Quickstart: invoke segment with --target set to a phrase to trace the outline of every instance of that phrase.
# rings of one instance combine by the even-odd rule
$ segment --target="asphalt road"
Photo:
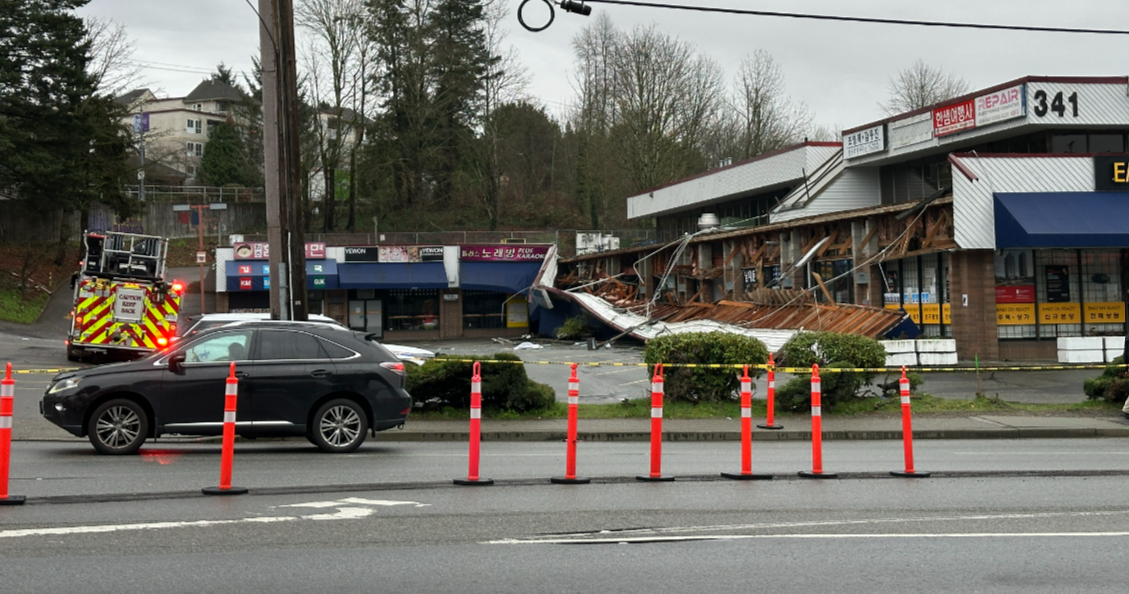
[[[281,493],[212,498],[196,495],[170,499],[28,504],[0,509],[0,578],[5,592],[126,592],[277,591],[535,593],[585,589],[620,592],[873,592],[1124,593],[1123,556],[1129,541],[1129,512],[1121,499],[1125,476],[1076,478],[1000,477],[814,481],[629,483],[559,486],[544,484],[461,488],[449,485],[336,493]]]

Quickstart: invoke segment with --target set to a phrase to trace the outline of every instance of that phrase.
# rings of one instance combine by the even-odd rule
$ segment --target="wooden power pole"
[[[264,145],[265,179],[270,267],[270,306],[273,319],[304,320],[308,318],[305,272],[305,246],[300,203],[300,167],[297,83],[292,0],[259,0]]]

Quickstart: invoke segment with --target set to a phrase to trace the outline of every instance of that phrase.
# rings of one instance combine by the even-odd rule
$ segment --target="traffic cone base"
[[[225,489],[217,486],[203,488],[201,491],[204,495],[239,495],[249,493],[247,488],[233,486]]]
[[[639,475],[635,478],[640,481],[653,482],[670,482],[675,480],[674,476],[661,475],[657,476],[645,475]]]
[[[578,477],[570,478],[561,476],[563,477],[553,477],[549,479],[552,484],[589,484],[591,480],[585,477]]]
[[[734,473],[723,472],[719,474],[724,478],[734,480],[772,480],[775,476],[771,474],[758,474],[754,473],[750,474]]]
[[[457,485],[468,486],[484,486],[493,485],[494,481],[488,478],[472,479],[466,478],[468,479],[454,479],[453,483]]]
[[[797,475],[803,478],[824,479],[835,479],[839,477],[836,473],[832,473],[824,472],[818,473],[807,471],[800,471]]]
[[[930,476],[930,472],[922,472],[916,471],[912,472],[898,471],[890,471],[890,474],[894,476],[910,478],[925,478]]]
[[[23,505],[26,501],[25,496],[10,496],[0,500],[0,506],[10,506]]]
[[[757,427],[763,429],[776,430],[780,430],[784,429],[784,426],[775,424],[771,425],[763,424],[758,424]]]

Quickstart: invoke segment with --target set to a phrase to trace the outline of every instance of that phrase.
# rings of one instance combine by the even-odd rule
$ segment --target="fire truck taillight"
[[[182,283],[177,282],[172,285],[172,289],[174,293],[179,293],[182,291],[183,287]]]
[[[164,337],[159,337],[157,340],[157,344],[162,347],[167,346],[168,342],[168,339]]]

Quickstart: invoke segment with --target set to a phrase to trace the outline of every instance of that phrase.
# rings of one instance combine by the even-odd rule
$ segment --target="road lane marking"
[[[604,530],[572,533],[572,539],[563,539],[571,542],[588,538],[592,540],[600,540],[605,537],[613,541],[617,540],[614,535],[620,535],[619,541],[626,535],[643,535],[626,537],[629,538],[647,539],[660,538],[665,534],[693,532],[779,529],[790,528],[821,528],[837,526],[847,526],[926,522],[945,522],[1021,519],[1041,519],[1071,517],[1092,517],[1123,516],[1129,514],[1129,510],[1085,512],[1051,512],[1016,514],[986,514],[954,516],[891,518],[867,518],[855,520],[837,520],[794,522],[774,522],[749,524],[655,527],[618,530]],[[507,540],[536,540],[534,538]]]
[[[1039,538],[1062,537],[1129,537],[1129,532],[1044,532],[1042,533],[917,533],[855,534],[836,534],[832,533],[748,535],[707,535],[637,537],[597,539],[547,539],[543,540],[503,539],[483,542],[482,544],[511,545],[530,544],[618,544],[668,542],[680,542],[710,540],[796,539],[899,539],[922,538]]]
[[[427,507],[431,505],[413,501],[372,500],[359,498],[346,498],[341,500],[272,506],[272,508],[310,508],[321,509],[337,507],[337,513],[323,513],[293,516],[272,516],[225,520],[176,521],[105,525],[68,526],[64,527],[0,530],[0,538],[17,538],[31,536],[56,536],[133,531],[204,527],[253,523],[270,523],[306,520],[316,521],[360,519],[372,515],[375,511],[374,507],[384,507],[406,505],[417,507]],[[362,504],[369,507],[355,507]]]

